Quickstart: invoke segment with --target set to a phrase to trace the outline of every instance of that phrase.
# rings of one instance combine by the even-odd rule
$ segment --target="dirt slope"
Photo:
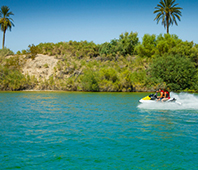
[[[23,68],[23,74],[25,74],[27,73],[32,76],[33,74],[38,80],[39,78],[44,79],[49,79],[49,77],[53,74],[54,70],[54,68],[59,60],[54,57],[55,56],[50,56],[39,54],[38,54],[33,61],[31,58],[27,59]]]

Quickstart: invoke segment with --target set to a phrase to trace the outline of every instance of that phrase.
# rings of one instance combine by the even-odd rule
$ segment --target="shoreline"
[[[0,93],[9,92],[60,92],[75,93],[156,93],[156,91],[141,91],[125,92],[115,92],[103,91],[99,92],[87,91],[73,91],[57,90],[20,90],[16,91],[0,91]],[[198,92],[188,91],[180,91],[174,92],[176,91],[171,91],[169,92],[180,93],[185,93],[198,94]]]
[[[72,91],[58,90],[20,90],[16,91],[0,91],[0,93],[3,92],[72,92],[77,93],[75,92],[86,93],[155,93],[155,91],[140,91],[126,92],[118,92],[114,91],[116,92],[111,91],[113,92],[105,91],[98,92],[88,91]]]

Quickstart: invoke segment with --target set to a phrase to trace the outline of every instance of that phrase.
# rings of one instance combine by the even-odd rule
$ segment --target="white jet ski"
[[[150,95],[143,98],[138,101],[141,103],[152,103],[157,102],[157,98],[157,93],[155,94],[150,94]],[[174,102],[180,105],[181,105],[181,103],[177,101],[176,100],[175,98],[171,98],[163,102]],[[158,101],[158,102],[162,102],[160,101]]]

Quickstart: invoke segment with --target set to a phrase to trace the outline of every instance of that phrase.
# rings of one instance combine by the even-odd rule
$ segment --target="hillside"
[[[141,44],[139,41],[136,33],[130,33],[121,34],[119,39],[115,39],[110,42],[97,45],[92,42],[83,41],[79,42],[74,41],[55,43],[43,43],[36,45],[30,45],[27,50],[18,51],[16,55],[8,49],[0,50],[0,90],[56,90],[77,91],[120,92],[150,91],[154,91],[160,88],[167,88],[173,91],[198,91],[198,46],[192,42],[184,42],[175,35],[166,34],[157,36],[153,35],[145,35]]]
[[[5,90],[15,90],[13,88],[17,88],[20,90],[56,90],[79,91],[108,91],[112,92],[121,91],[146,91],[151,90],[143,86],[139,76],[136,80],[137,75],[137,71],[144,74],[146,68],[148,68],[148,61],[145,59],[139,59],[134,56],[128,56],[126,59],[122,56],[118,56],[114,59],[109,59],[105,57],[98,56],[93,58],[87,57],[81,58],[71,57],[70,55],[58,56],[52,56],[40,54],[36,54],[33,60],[30,55],[19,55],[7,56],[4,65],[9,65],[10,71],[15,68],[21,72],[24,77],[22,79],[18,79],[21,77],[16,75],[16,69],[15,72],[15,77],[11,77],[18,80],[14,81],[19,83],[15,83],[11,86],[11,89],[2,89]],[[134,72],[133,81],[133,86],[131,76],[132,72]],[[25,87],[21,87],[22,84]]]

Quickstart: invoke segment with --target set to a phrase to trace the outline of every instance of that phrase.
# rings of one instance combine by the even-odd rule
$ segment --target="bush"
[[[140,57],[150,57],[155,54],[156,46],[156,37],[155,35],[151,35],[145,34],[143,37],[142,44],[137,45],[135,49],[135,50]]]
[[[127,70],[124,70],[124,71],[120,73],[119,82],[120,80],[120,89],[124,91],[133,91],[132,79],[132,75],[131,71]]]
[[[12,70],[11,70],[8,68],[0,66],[0,90],[19,90],[23,89],[22,85],[26,80],[25,81],[25,76],[22,74],[17,70],[16,69]]]
[[[21,69],[25,61],[22,59],[17,55],[16,56],[5,59],[3,64],[1,65],[0,66],[0,90],[13,90],[11,91],[18,90],[22,90],[28,88],[33,88],[36,84],[37,82],[35,77],[31,77],[27,75],[23,75],[21,72]]]
[[[22,50],[21,54],[25,55],[26,53],[27,55],[27,51],[26,50]]]
[[[5,59],[5,64],[4,64],[6,68],[9,68],[10,70],[13,69],[20,70],[24,64],[26,62],[21,58],[19,57],[21,56],[16,55],[16,56],[8,58],[9,59]]]
[[[20,55],[23,54],[19,51],[18,50],[16,54],[18,55]]]
[[[97,78],[98,77],[96,73],[94,72],[92,71],[94,70],[87,70],[82,77],[81,81],[82,85],[84,91],[95,91],[95,92],[99,91],[99,88]]]
[[[109,81],[112,81],[113,83],[117,81],[118,80],[117,71],[115,69],[111,68],[106,68],[108,69],[102,68],[100,71],[100,78],[101,80],[105,79]]]
[[[14,53],[14,52],[7,48],[3,48],[5,49],[0,49],[0,58],[3,58],[7,56],[15,54]]]
[[[121,34],[119,38],[120,39],[114,39],[109,43],[106,42],[100,45],[99,52],[100,55],[104,55],[103,54],[107,55],[111,55],[115,57],[117,53],[124,56],[131,55],[134,53],[135,46],[139,43],[139,40],[137,36],[139,34],[131,32],[130,35],[127,31],[125,34]]]
[[[167,86],[170,90],[177,91],[187,89],[192,89],[196,83],[197,81],[196,74],[197,76],[197,71],[195,67],[195,64],[188,58],[184,56],[176,55],[177,56],[169,55],[165,55],[161,56],[158,56],[154,58],[152,63],[150,67],[151,75],[153,77],[154,77],[158,79],[162,79],[167,85]]]

